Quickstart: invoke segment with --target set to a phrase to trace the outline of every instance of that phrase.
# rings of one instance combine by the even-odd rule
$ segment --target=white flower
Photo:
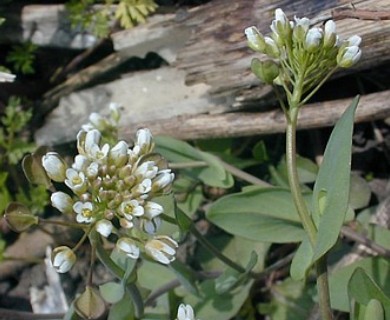
[[[272,21],[271,28],[274,34],[282,38],[284,38],[288,31],[289,31],[291,26],[290,23],[282,9],[279,8],[275,10],[275,20]]]
[[[96,227],[96,231],[102,235],[103,237],[107,237],[111,234],[113,227],[113,225],[110,220],[102,219],[97,222],[95,226]]]
[[[263,36],[255,26],[253,26],[245,29],[245,33],[248,43],[249,47],[256,51],[264,53],[265,47],[266,47],[264,38]]]
[[[116,103],[112,102],[109,104],[110,114],[110,115],[112,119],[115,123],[118,123],[120,119],[120,105]]]
[[[73,201],[71,197],[67,194],[59,191],[59,192],[52,193],[51,198],[51,200],[52,206],[59,210],[60,212],[64,213],[68,213],[72,211],[73,203]]]
[[[153,179],[152,187],[152,191],[155,193],[163,191],[172,184],[172,183],[174,179],[174,174],[170,172],[172,171],[169,169],[165,169],[160,171],[159,172],[155,179]]]
[[[16,76],[16,75],[4,72],[0,72],[0,82],[13,82],[15,80]]]
[[[62,182],[65,180],[66,176],[66,172],[67,166],[64,160],[60,157],[58,153],[54,152],[50,152],[48,153],[42,157],[42,165],[50,179],[57,182]]]
[[[362,40],[360,36],[356,35],[355,35],[353,36],[352,36],[347,39],[348,44],[349,48],[351,46],[358,46],[360,45]]]
[[[299,43],[303,43],[305,40],[306,34],[309,29],[310,25],[310,19],[306,18],[307,17],[301,18],[294,17],[295,23],[296,24],[293,30],[293,40]]]
[[[137,131],[135,147],[133,149],[137,154],[142,155],[151,152],[154,146],[152,135],[150,130],[146,128],[142,128],[144,129],[140,129]]]
[[[152,179],[157,175],[158,171],[158,167],[156,166],[154,161],[147,161],[143,163],[135,170],[134,174],[139,180],[148,179]]]
[[[144,208],[145,212],[144,213],[144,217],[150,220],[151,220],[163,213],[163,208],[160,204],[150,201],[149,201],[145,203]]]
[[[57,272],[61,273],[65,273],[69,271],[72,267],[74,264],[76,260],[76,256],[72,250],[68,247],[64,246],[61,246],[54,249],[51,255],[51,261],[53,266],[56,270]]]
[[[340,67],[344,68],[348,68],[352,66],[359,61],[360,58],[362,53],[361,52],[360,48],[357,46],[350,46],[352,47],[347,47],[341,50],[340,51],[337,56],[337,63]]]
[[[307,51],[312,52],[314,52],[321,47],[320,46],[323,36],[323,32],[322,29],[317,27],[314,27],[309,29],[306,35],[305,42],[305,46]]]
[[[121,203],[119,207],[119,212],[128,220],[132,220],[132,216],[142,216],[144,213],[144,209],[137,200],[133,199],[132,200],[128,200]]]
[[[274,58],[279,58],[280,56],[280,52],[278,47],[275,41],[271,38],[267,36],[265,37],[264,38],[266,47],[265,49],[265,53],[270,56]]]
[[[92,148],[93,147],[100,144],[101,134],[98,130],[94,129],[93,130],[89,131],[85,134],[84,143],[84,150],[87,155],[89,155]]]
[[[193,309],[189,304],[186,305],[181,303],[178,309],[177,318],[176,320],[196,320],[195,317]]]
[[[140,250],[133,240],[129,239],[131,238],[122,237],[117,241],[116,245],[119,250],[123,252],[129,257],[133,259],[138,259],[138,258],[140,254]]]
[[[99,164],[95,162],[93,162],[86,168],[85,173],[86,171],[86,176],[90,179],[94,179],[98,176],[99,170]]]
[[[89,119],[90,123],[97,129],[103,131],[106,127],[107,123],[106,119],[99,114],[95,112],[94,112],[90,114]]]
[[[90,163],[90,159],[89,161],[87,157],[83,156],[85,155],[77,154],[74,160],[74,163],[72,164],[72,168],[78,171],[80,171],[84,172]]]
[[[152,183],[151,179],[144,179],[143,181],[135,186],[133,191],[134,191],[135,194],[140,195],[144,195],[151,191],[152,187]]]
[[[324,30],[324,47],[329,47],[327,48],[333,47],[336,43],[337,39],[336,30],[336,25],[334,21],[333,20],[329,20],[325,23]]]
[[[140,223],[140,227],[146,232],[149,234],[155,234],[161,225],[161,219],[158,217],[156,217],[150,220],[145,219],[141,219]]]
[[[145,245],[145,249],[146,253],[150,255],[154,259],[159,262],[163,264],[168,264],[175,260],[176,249],[178,246],[177,242],[167,236],[157,236],[153,239],[148,241]]]
[[[79,172],[72,168],[68,168],[66,171],[66,176],[65,183],[71,190],[77,194],[81,194],[85,192],[86,191],[88,186],[87,187],[85,176],[83,172]]]
[[[73,210],[77,213],[76,220],[79,223],[89,223],[94,222],[95,218],[93,214],[93,204],[90,202],[85,202],[77,201],[73,206]]]
[[[129,218],[130,219],[124,218],[119,219],[120,226],[125,229],[129,229],[133,227],[134,225],[135,224],[131,221],[132,219],[131,215]]]
[[[117,167],[121,167],[127,163],[128,157],[127,152],[129,148],[127,143],[124,141],[120,141],[110,150],[109,155],[109,161]]]

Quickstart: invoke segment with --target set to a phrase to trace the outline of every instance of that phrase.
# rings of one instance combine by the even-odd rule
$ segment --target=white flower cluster
[[[275,9],[275,17],[270,27],[272,32],[270,36],[263,36],[255,26],[246,28],[245,32],[250,48],[266,55],[271,59],[273,63],[264,64],[263,61],[256,61],[254,73],[263,81],[270,84],[274,83],[280,85],[288,81],[293,83],[299,72],[305,72],[308,74],[306,78],[315,85],[318,80],[324,77],[323,72],[329,72],[330,69],[336,67],[348,68],[355,64],[361,57],[361,51],[359,47],[362,39],[356,35],[342,42],[336,32],[336,23],[332,20],[328,20],[325,24],[323,28],[317,27],[310,27],[311,21],[307,18],[299,18],[295,17],[293,21],[289,21],[282,9]]]
[[[162,206],[152,199],[169,192],[175,175],[167,167],[166,161],[158,154],[152,153],[154,145],[151,133],[147,128],[138,130],[135,143],[132,148],[124,141],[111,136],[108,140],[102,134],[105,130],[116,129],[119,119],[119,113],[117,105],[111,104],[111,117],[107,119],[95,113],[90,116],[90,123],[84,126],[77,136],[77,145],[79,154],[75,157],[72,166],[68,167],[64,160],[56,153],[50,152],[43,156],[42,164],[47,174],[53,181],[62,182],[74,193],[73,197],[61,191],[53,193],[51,197],[52,205],[64,214],[74,213],[76,222],[83,224],[92,224],[95,229],[101,236],[106,237],[113,233],[117,239],[116,246],[130,258],[137,259],[142,249],[154,259],[164,264],[168,264],[174,260],[177,244],[174,240],[166,236],[154,235],[162,222],[160,217],[164,210]]]

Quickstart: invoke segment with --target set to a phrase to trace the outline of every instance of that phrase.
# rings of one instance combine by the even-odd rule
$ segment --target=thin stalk
[[[245,273],[246,271],[244,268],[233,261],[229,258],[222,254],[222,252],[211,244],[196,228],[193,224],[190,230],[191,232],[203,247],[209,251],[217,258],[231,268],[236,270],[241,273]]]
[[[312,219],[308,209],[305,201],[302,195],[298,174],[296,160],[296,129],[298,112],[299,108],[291,108],[290,111],[290,120],[287,121],[286,140],[286,162],[287,166],[288,178],[293,199],[298,213],[303,226],[307,234],[312,245],[315,245],[317,232],[316,227]]]
[[[39,221],[40,223],[47,224],[59,225],[69,227],[81,229],[85,229],[85,227],[78,223],[64,221],[58,220],[49,220],[40,218]]]
[[[293,92],[292,98],[289,101],[289,116],[286,116],[287,120],[286,139],[286,158],[288,178],[293,199],[301,221],[313,248],[316,245],[317,229],[312,218],[305,201],[302,195],[302,191],[300,186],[297,168],[296,157],[297,152],[296,143],[296,130],[297,126],[299,109],[302,104],[301,97],[302,99],[304,76],[304,70],[297,78],[297,82]],[[327,261],[326,254],[315,263],[315,265],[317,276],[317,287],[319,295],[319,305],[321,317],[322,320],[332,320],[333,318],[330,302],[330,295],[328,282],[327,265]]]

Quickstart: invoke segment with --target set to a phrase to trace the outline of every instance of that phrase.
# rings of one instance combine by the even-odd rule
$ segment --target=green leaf
[[[249,272],[254,268],[257,263],[258,258],[256,253],[253,250],[251,254],[250,260],[247,265],[244,273],[239,272],[235,269],[229,267],[225,269],[221,276],[218,277],[215,281],[215,289],[218,294],[222,294],[227,293],[233,289],[244,283],[249,279]]]
[[[350,190],[349,205],[354,209],[360,209],[366,207],[369,203],[371,196],[371,190],[369,185],[367,181],[361,177],[356,174],[352,174],[351,177]]]
[[[229,195],[219,199],[208,208],[206,212],[207,218],[213,223],[227,232],[236,235],[252,240],[278,243],[295,242],[301,241],[304,237],[305,233],[302,227],[291,196],[290,192],[284,189],[276,188],[267,188],[257,187],[240,193]]]
[[[109,282],[99,286],[99,290],[101,295],[106,302],[113,304],[118,302],[123,298],[125,291],[123,285],[119,283],[113,282]]]
[[[110,307],[109,315],[108,316],[108,320],[133,320],[135,319],[134,308],[131,297],[127,292],[121,300]]]
[[[376,257],[374,258],[366,258],[339,269],[330,274],[329,280],[329,284],[332,308],[340,311],[349,312],[350,304],[348,297],[348,283],[352,275],[357,268],[362,268],[367,274],[370,277],[381,287],[384,293],[388,296],[390,295],[390,283],[388,280],[388,272],[390,268],[390,262],[381,258]]]
[[[259,313],[269,315],[269,319],[282,320],[296,320],[309,319],[309,314],[314,304],[312,299],[313,291],[312,287],[308,287],[304,281],[294,281],[290,278],[288,278],[283,281],[275,283],[270,290],[272,297],[271,301],[268,303],[261,303],[259,306]]]
[[[309,269],[312,264],[313,250],[310,242],[307,236],[305,237],[299,246],[297,251],[295,254],[290,267],[290,274],[292,279],[297,281],[305,279]]]
[[[176,260],[169,264],[169,269],[173,271],[180,283],[191,293],[195,295],[199,295],[198,289],[196,284],[196,280],[197,278],[195,273],[189,268],[184,264],[178,260]]]
[[[223,188],[230,188],[234,182],[232,175],[225,170],[218,158],[210,154],[201,151],[193,147],[187,143],[173,138],[159,136],[161,137],[155,137],[156,145],[156,151],[162,155],[171,162],[176,163],[181,163],[199,161],[206,162],[206,166],[202,167],[183,169],[182,171],[191,177],[200,180],[206,184],[206,185]]]
[[[251,288],[253,284],[253,281],[249,281],[244,285],[228,293],[223,294],[219,294],[216,292],[213,280],[206,280],[200,285],[201,293],[199,298],[194,296],[186,297],[183,301],[193,306],[197,319],[201,319],[224,320],[233,318],[237,313],[247,299]]]
[[[384,309],[386,315],[386,319],[390,319],[390,299],[383,291],[373,279],[366,273],[364,269],[360,268],[356,268],[352,275],[348,284],[348,291],[350,299],[354,300],[358,303],[363,305],[368,306],[373,299],[374,299],[381,303]],[[366,308],[365,319],[375,320],[375,317],[369,318],[366,317],[368,311],[372,314],[371,307],[367,310]]]
[[[375,299],[371,299],[373,300],[370,300],[366,308],[365,313],[364,320],[385,320],[385,315],[382,303]]]
[[[314,250],[313,263],[330,250],[337,240],[345,217],[348,206],[350,185],[350,170],[352,139],[354,116],[358,103],[360,97],[356,97],[337,123],[333,130],[329,140],[324,154],[324,158],[317,177],[313,192],[312,204],[313,208],[313,217],[318,226],[317,241]],[[324,209],[320,208],[320,200],[321,196],[325,195],[324,202]]]

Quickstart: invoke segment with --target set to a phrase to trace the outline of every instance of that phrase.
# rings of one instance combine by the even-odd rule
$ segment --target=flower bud
[[[164,209],[163,208],[160,204],[150,201],[147,201],[144,206],[144,211],[145,209],[144,216],[144,217],[150,220],[151,220],[163,213]]]
[[[32,214],[28,208],[21,204],[16,202],[10,202],[5,211],[4,218],[8,225],[13,231],[18,232],[22,232],[26,230],[32,226],[38,224],[39,220],[36,216],[32,215]]]
[[[97,222],[95,226],[96,227],[96,231],[104,237],[108,238],[107,237],[111,234],[113,227],[113,225],[110,220],[102,219]]]
[[[195,317],[195,315],[192,307],[191,306],[191,305],[180,304],[177,314],[177,319],[175,320],[196,320]]]
[[[126,163],[128,159],[127,151],[129,147],[128,148],[128,144],[124,141],[120,141],[110,150],[109,155],[109,163],[114,165],[117,167],[121,167],[126,164]]]
[[[278,47],[276,43],[273,39],[269,37],[265,37],[266,48],[265,49],[265,53],[272,58],[279,58],[280,56],[280,52]]]
[[[139,129],[137,132],[137,137],[135,147],[132,149],[136,149],[138,154],[141,155],[149,153],[153,150],[154,146],[153,140],[151,132],[148,128],[142,128],[144,129]]]
[[[138,259],[140,254],[140,251],[138,247],[135,243],[134,241],[129,238],[125,237],[121,237],[117,242],[116,245],[119,250],[124,253],[129,257],[133,259]]]
[[[337,38],[336,31],[336,25],[334,21],[333,20],[329,20],[325,23],[324,30],[324,47],[329,48],[333,47],[336,43]]]
[[[253,58],[251,64],[251,69],[254,74],[263,82],[267,84],[272,84],[274,79],[279,75],[279,68],[277,64],[277,63],[272,60],[260,61],[259,59],[255,58]]]
[[[64,160],[60,157],[58,153],[54,152],[50,152],[48,153],[42,157],[42,165],[50,179],[57,182],[64,182],[64,181],[66,177],[66,172],[67,166]]]
[[[73,211],[73,203],[74,203],[71,197],[67,194],[63,192],[56,192],[51,194],[51,202],[53,207],[59,210],[60,212],[65,213],[69,213]]]
[[[281,45],[288,39],[291,33],[291,26],[289,21],[282,9],[278,8],[275,11],[275,18],[272,22],[271,27],[272,32],[273,30],[273,36],[278,39],[277,43]]]
[[[85,171],[88,166],[90,163],[90,162],[87,157],[86,157],[83,155],[77,154],[74,160],[74,163],[72,164],[72,168],[78,171]]]
[[[348,68],[352,66],[359,61],[359,60],[361,56],[361,51],[359,47],[357,46],[350,46],[352,47],[347,47],[339,50],[339,52],[337,56],[337,65],[343,68]]]
[[[178,246],[177,242],[167,236],[157,236],[153,239],[148,241],[145,245],[145,252],[155,260],[163,264],[168,264],[175,260],[176,249]]]
[[[154,193],[165,192],[169,192],[169,190],[173,181],[175,176],[174,175],[169,168],[164,170],[161,170],[158,174],[153,180],[152,186],[152,190]]]
[[[321,40],[322,42],[323,33],[322,29],[321,29],[317,27],[312,27],[314,28],[309,29],[306,35],[305,42],[305,47],[308,52],[315,52],[320,48]]]
[[[72,250],[69,247],[65,246],[61,246],[54,249],[51,255],[51,261],[53,266],[56,270],[57,272],[61,273],[65,273],[69,271],[72,267],[74,264],[76,260],[76,256]]]
[[[119,104],[111,102],[109,105],[111,119],[116,123],[119,123],[120,117],[120,108]]]
[[[97,129],[100,131],[104,131],[107,126],[107,122],[105,118],[100,115],[100,114],[94,112],[90,114],[89,119],[90,123]]]
[[[356,35],[349,37],[347,40],[348,45],[346,46],[358,46],[360,45],[362,40],[360,36]]]
[[[304,42],[306,38],[306,33],[308,32],[310,25],[310,20],[307,18],[299,18],[295,17],[294,19],[295,21],[295,25],[293,31],[293,41],[297,43],[304,43]]]
[[[247,38],[248,44],[249,47],[253,50],[261,53],[265,53],[266,44],[263,36],[254,25],[245,29],[245,34]]]

